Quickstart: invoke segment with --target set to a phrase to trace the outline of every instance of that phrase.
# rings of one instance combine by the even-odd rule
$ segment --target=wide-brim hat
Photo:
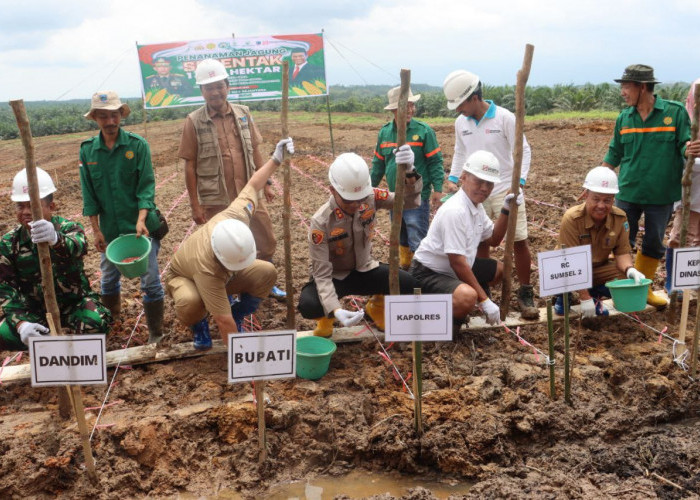
[[[393,110],[398,109],[398,103],[400,94],[401,86],[390,89],[388,92],[388,96],[389,104],[383,108],[385,110]],[[408,102],[417,102],[422,96],[419,94],[414,95],[409,87],[408,98]]]
[[[656,84],[661,82],[657,81],[654,76],[654,71],[651,66],[640,64],[635,64],[626,67],[621,78],[613,80],[618,83],[627,82],[650,83]]]
[[[94,112],[97,110],[106,110],[110,111],[119,110],[121,111],[121,117],[126,118],[130,113],[130,108],[127,103],[122,103],[116,92],[112,91],[100,91],[93,94],[91,101],[91,107],[88,113],[85,114],[84,117],[91,120],[94,120]]]

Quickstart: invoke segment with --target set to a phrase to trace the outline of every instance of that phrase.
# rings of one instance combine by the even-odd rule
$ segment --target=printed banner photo
[[[137,45],[145,109],[204,104],[204,100],[196,83],[195,72],[199,62],[210,58],[219,60],[228,71],[229,100],[252,101],[257,100],[278,99],[282,98],[282,64],[286,59],[289,63],[289,97],[302,97],[327,95],[323,34],[306,34],[302,35],[276,35],[240,38],[217,39],[142,45]]]

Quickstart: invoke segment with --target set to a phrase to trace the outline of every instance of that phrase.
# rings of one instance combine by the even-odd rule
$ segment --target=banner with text
[[[204,104],[204,99],[196,82],[195,71],[198,63],[206,59],[215,59],[220,61],[228,71],[229,100],[253,101],[257,100],[278,99],[282,97],[282,65],[284,60],[289,61],[289,97],[307,97],[327,94],[323,34],[303,34],[299,35],[275,35],[241,38],[214,39],[143,45],[137,45],[145,109]]]

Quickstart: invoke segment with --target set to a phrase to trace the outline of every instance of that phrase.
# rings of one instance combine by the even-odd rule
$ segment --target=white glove
[[[510,204],[511,200],[515,197],[515,194],[514,193],[510,193],[505,196],[504,201],[503,207],[504,209],[509,210],[510,208]],[[516,204],[518,206],[522,205],[524,201],[524,196],[522,190],[523,189],[519,189],[519,194],[518,192],[517,198],[515,198]]]
[[[364,310],[354,311],[354,312],[339,308],[334,311],[334,317],[340,322],[342,326],[347,327],[353,326],[359,324],[362,320],[364,316]]]
[[[30,337],[37,337],[49,333],[49,329],[40,324],[25,321],[20,324],[17,330],[20,336],[21,341],[26,345],[28,345]]]
[[[626,275],[628,279],[632,279],[635,281],[635,285],[639,285],[641,281],[642,280],[646,278],[645,275],[638,270],[633,267],[630,267],[627,271]]]
[[[55,245],[58,240],[58,234],[55,229],[52,222],[44,219],[40,219],[36,221],[29,222],[31,229],[30,234],[33,243],[41,243],[46,242],[51,246]]]
[[[283,153],[285,146],[290,155],[294,153],[294,146],[293,139],[290,137],[279,141],[276,146],[272,158],[279,164],[281,164],[283,160]]]
[[[581,314],[583,319],[590,318],[594,318],[596,315],[596,310],[594,300],[592,298],[584,300],[581,300],[580,305]]]
[[[500,320],[500,309],[491,299],[487,299],[480,303],[479,307],[486,317],[486,322],[491,325],[499,324]]]
[[[406,164],[411,166],[414,164],[415,156],[411,148],[408,144],[405,144],[394,150],[396,163],[399,164]]]

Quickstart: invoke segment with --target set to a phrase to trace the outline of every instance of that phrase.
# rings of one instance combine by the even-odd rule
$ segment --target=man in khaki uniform
[[[199,63],[196,70],[196,81],[207,104],[188,115],[183,130],[178,155],[185,160],[185,179],[190,201],[193,220],[198,224],[203,224],[224,209],[236,198],[263,160],[259,148],[263,140],[247,107],[229,103],[227,99],[229,90],[228,74],[222,63],[210,58]],[[249,227],[254,235],[259,259],[271,261],[277,245],[271,221],[264,202],[261,200]],[[274,196],[269,182],[264,187],[265,198],[269,203]],[[275,286],[272,293],[279,299],[284,298],[285,294]]]
[[[614,205],[615,195],[618,191],[617,175],[607,167],[600,166],[593,169],[587,174],[584,184],[584,203],[569,208],[562,218],[559,237],[560,244],[572,247],[590,244],[592,257],[593,287],[579,291],[582,317],[586,318],[609,314],[602,302],[602,298],[611,296],[605,282],[626,276],[638,282],[646,277],[634,267],[629,240],[629,225],[625,212]],[[554,311],[560,315],[564,315],[563,296],[558,296]],[[614,259],[609,259],[612,252]]]
[[[255,259],[256,248],[252,233],[248,228],[259,205],[258,193],[282,160],[284,147],[293,154],[293,143],[290,138],[278,142],[272,158],[256,171],[237,197],[226,209],[214,216],[183,243],[174,254],[170,267],[165,277],[166,292],[173,298],[176,316],[193,330],[195,348],[204,350],[212,347],[206,313],[211,313],[225,344],[228,334],[239,331],[243,317],[255,311],[262,299],[267,296],[277,277],[276,268],[269,262]],[[239,294],[241,299],[231,304],[229,297],[233,294]]]
[[[355,153],[343,153],[330,165],[329,174],[331,197],[311,218],[309,238],[311,281],[304,286],[301,293],[298,308],[303,317],[319,321],[314,335],[327,337],[332,335],[334,317],[344,326],[351,326],[360,322],[364,315],[363,311],[352,312],[342,309],[338,298],[349,295],[389,294],[389,266],[373,259],[371,239],[374,230],[376,209],[393,209],[394,193],[381,189],[372,189],[369,170],[365,161]],[[407,174],[407,185],[404,208],[415,208],[421,204],[422,179],[414,169]],[[379,329],[384,330],[384,295],[374,295],[367,304],[366,311]],[[416,281],[406,271],[399,271],[399,277],[401,294],[411,294]],[[414,155],[409,145],[404,145],[396,151],[396,162],[413,165]]]

